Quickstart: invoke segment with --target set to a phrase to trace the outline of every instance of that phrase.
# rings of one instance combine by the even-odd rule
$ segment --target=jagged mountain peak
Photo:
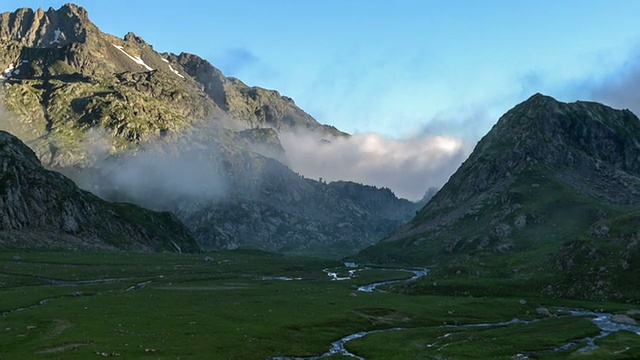
[[[73,42],[84,42],[88,31],[96,30],[95,26],[90,22],[87,11],[83,8],[73,4],[65,4],[57,10],[50,8],[46,11],[41,8],[35,10],[28,8],[22,8],[12,12],[7,12],[0,14],[0,39],[6,41],[15,41],[30,47],[57,47],[67,45]]]
[[[60,16],[65,16],[68,18],[75,18],[81,21],[89,21],[88,11],[82,7],[73,3],[66,3],[57,10],[50,6],[46,13],[52,14],[50,13],[56,13]]]
[[[55,64],[58,72],[65,74],[81,74],[86,77],[91,76],[107,76],[126,71],[137,72],[159,70],[178,77],[177,71],[172,70],[153,49],[132,32],[121,38],[101,32],[96,25],[91,22],[85,9],[73,4],[67,4],[56,10],[51,8],[47,11],[24,8],[17,11],[0,14],[0,43],[5,50],[0,56],[0,65],[7,69],[18,70],[7,74],[13,76],[20,74],[34,74],[28,68],[33,66],[32,61],[40,62],[45,72]]]

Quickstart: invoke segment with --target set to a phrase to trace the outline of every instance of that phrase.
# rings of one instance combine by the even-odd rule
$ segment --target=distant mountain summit
[[[405,262],[438,265],[441,269],[454,268],[465,274],[480,274],[518,281],[533,281],[546,294],[595,298],[632,296],[626,281],[638,282],[638,268],[630,264],[640,264],[640,244],[636,224],[640,224],[640,152],[640,120],[628,110],[616,110],[601,104],[590,102],[563,103],[544,95],[536,94],[503,115],[487,135],[478,143],[473,152],[444,186],[411,221],[378,244],[363,251],[361,257],[382,262]],[[550,279],[543,287],[537,279],[559,275],[560,279]]]
[[[386,190],[368,187],[361,190],[383,199],[372,208],[371,202],[361,197],[351,197],[352,190],[304,178],[287,167],[287,156],[279,138],[281,132],[315,134],[319,139],[350,136],[333,127],[321,124],[277,91],[248,86],[238,79],[226,77],[206,60],[191,54],[158,53],[140,37],[131,32],[120,38],[101,32],[91,21],[83,8],[68,3],[58,10],[24,9],[0,15],[0,64],[3,102],[11,114],[0,122],[0,128],[17,136],[30,146],[44,165],[68,175],[82,187],[93,191],[105,199],[131,202],[158,210],[174,212],[188,225],[202,245],[209,248],[232,248],[242,246],[255,246],[271,250],[294,251],[318,248],[351,251],[372,243],[409,219],[416,209],[415,204],[388,194]]]

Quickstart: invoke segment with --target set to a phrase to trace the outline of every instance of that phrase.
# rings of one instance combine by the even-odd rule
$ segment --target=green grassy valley
[[[357,291],[358,286],[377,281],[411,277],[407,271],[376,268],[347,268],[341,263],[326,260],[278,255],[254,250],[238,250],[205,254],[145,254],[112,252],[90,253],[4,251],[0,256],[0,359],[49,358],[82,359],[102,357],[169,359],[260,359],[317,356],[327,352],[333,342],[347,335],[369,330],[401,328],[395,331],[376,333],[345,343],[345,350],[368,359],[439,359],[512,358],[518,354],[532,358],[634,358],[640,355],[640,343],[635,333],[620,331],[596,340],[598,348],[592,351],[579,352],[586,344],[583,339],[599,335],[601,330],[586,316],[570,316],[557,308],[600,310],[616,314],[637,314],[637,304],[589,302],[531,297],[527,294],[450,296],[436,287],[422,293],[406,293],[413,287],[434,284],[430,274],[414,283],[400,283],[368,293]],[[355,274],[348,280],[332,281],[328,271],[345,278],[350,270]],[[515,318],[531,323],[508,322]],[[482,323],[487,326],[462,326]],[[539,309],[549,309],[550,315]]]

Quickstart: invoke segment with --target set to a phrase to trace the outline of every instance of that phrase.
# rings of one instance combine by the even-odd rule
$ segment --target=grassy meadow
[[[323,268],[345,276],[348,270],[341,263],[329,260],[279,255],[253,250],[238,250],[205,254],[74,253],[4,251],[0,256],[0,359],[88,359],[102,357],[165,359],[267,359],[275,357],[315,356],[327,352],[332,342],[355,332],[400,327],[404,330],[372,334],[345,344],[348,351],[368,359],[494,359],[541,358],[631,359],[640,357],[640,336],[630,332],[618,332],[595,341],[600,347],[595,351],[578,352],[585,345],[581,339],[598,335],[600,331],[587,317],[543,316],[535,310],[542,306],[554,313],[556,306],[603,310],[622,314],[635,306],[619,303],[595,303],[513,296],[440,295],[435,287],[423,286],[431,281],[428,276],[411,285],[425,289],[419,294],[399,285],[371,293],[357,292],[357,286],[377,281],[412,277],[408,272],[377,269],[359,270],[350,280],[332,281]],[[504,322],[514,318],[532,321],[498,326],[458,326],[454,325]],[[572,341],[576,344],[563,350],[554,350]]]

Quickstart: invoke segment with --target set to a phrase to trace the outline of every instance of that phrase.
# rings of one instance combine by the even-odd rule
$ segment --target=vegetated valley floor
[[[87,359],[101,357],[172,359],[266,359],[278,357],[317,356],[327,352],[334,341],[351,334],[378,329],[403,328],[398,331],[376,333],[345,343],[346,350],[366,359],[386,359],[559,358],[640,358],[640,336],[631,331],[619,331],[595,340],[596,348],[584,352],[585,339],[599,335],[601,331],[588,316],[568,316],[559,308],[577,308],[624,314],[636,307],[628,304],[579,302],[570,300],[510,297],[445,296],[437,294],[404,295],[402,284],[369,293],[356,290],[359,285],[397,278],[409,278],[413,274],[400,270],[359,267],[348,280],[334,281],[327,273],[346,278],[350,269],[341,263],[311,258],[284,256],[249,249],[196,255],[172,254],[37,252],[5,251],[0,254],[0,359],[35,358]],[[542,307],[549,309],[551,317],[537,311]],[[464,326],[468,324],[496,324],[492,326]],[[428,275],[418,282],[432,282]],[[333,358],[345,357],[337,353]]]

